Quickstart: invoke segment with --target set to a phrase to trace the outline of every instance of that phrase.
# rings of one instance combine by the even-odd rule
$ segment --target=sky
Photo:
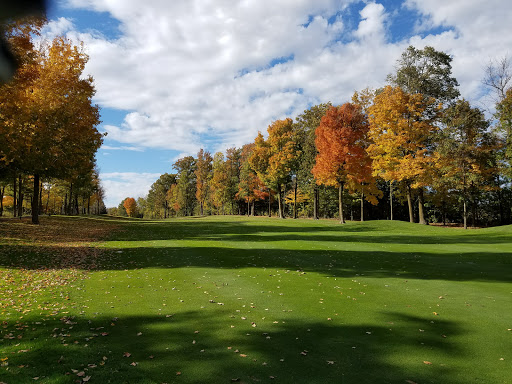
[[[294,118],[313,105],[329,101],[336,105],[349,101],[355,90],[383,87],[386,83],[386,76],[394,71],[400,55],[410,44],[420,49],[428,45],[451,55],[453,74],[459,82],[461,94],[475,106],[485,109],[492,108],[488,92],[482,84],[489,61],[512,56],[512,2],[505,0],[392,0],[374,1],[338,0],[144,0],[53,0],[49,5],[47,25],[42,36],[48,39],[60,35],[84,44],[89,60],[84,72],[94,78],[97,91],[93,101],[100,106],[102,122],[98,129],[108,134],[97,154],[97,163],[106,196],[106,207],[116,206],[126,197],[143,197],[162,173],[173,173],[172,164],[182,156],[195,155],[202,148],[213,153],[253,142],[259,130],[264,133],[271,122],[288,117]]]

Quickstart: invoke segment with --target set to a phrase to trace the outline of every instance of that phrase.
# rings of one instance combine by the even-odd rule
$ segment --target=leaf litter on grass
[[[71,300],[71,292],[79,288],[79,281],[87,277],[87,271],[96,269],[100,258],[105,251],[93,246],[92,242],[97,241],[116,228],[115,225],[97,225],[94,220],[78,219],[74,222],[69,219],[55,218],[42,218],[39,226],[31,225],[27,219],[0,220],[0,315],[2,320],[0,328],[0,346],[8,353],[14,354],[13,359],[15,364],[10,367],[1,367],[12,372],[33,369],[34,362],[25,359],[21,354],[38,353],[34,350],[45,346],[30,342],[41,337],[50,337],[64,347],[71,345],[79,345],[81,341],[73,340],[71,333],[77,323],[68,314],[78,308],[78,303]],[[50,335],[45,334],[50,324],[55,327]],[[56,362],[62,365],[67,359],[62,355]],[[81,381],[89,381],[90,377],[84,374]],[[89,368],[97,366],[89,364]]]

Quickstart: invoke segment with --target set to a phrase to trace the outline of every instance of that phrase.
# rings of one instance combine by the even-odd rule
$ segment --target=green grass
[[[5,359],[0,370],[0,382],[13,383],[51,383],[77,383],[90,376],[90,383],[426,383],[512,383],[512,226],[468,231],[385,221],[357,222],[341,226],[333,221],[290,220],[232,217],[210,217],[163,221],[57,218],[50,222],[76,226],[119,226],[102,242],[82,245],[81,268],[54,267],[61,256],[77,250],[62,243],[59,249],[13,238],[0,242],[0,267],[2,292],[0,358]]]

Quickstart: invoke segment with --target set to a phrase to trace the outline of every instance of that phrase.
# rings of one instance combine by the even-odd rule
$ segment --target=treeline
[[[334,106],[329,103],[312,106],[296,118],[274,121],[268,128],[266,137],[260,132],[253,143],[212,155],[201,148],[196,157],[188,156],[178,160],[173,166],[175,173],[163,175],[153,184],[146,198],[127,199],[109,213],[150,218],[165,218],[175,216],[228,214],[271,215],[299,217],[339,217],[342,223],[347,216],[352,220],[377,219],[396,219],[422,223],[437,222],[470,225],[495,225],[511,223],[512,91],[510,87],[511,72],[507,59],[488,65],[484,81],[496,96],[495,115],[488,121],[482,111],[460,97],[457,80],[451,74],[451,57],[430,47],[420,50],[409,46],[397,63],[396,72],[388,76],[388,85],[381,89],[355,92],[351,101],[340,106]]]
[[[88,59],[82,46],[76,46],[61,36],[50,42],[41,40],[40,32],[46,21],[37,17],[8,23],[2,29],[3,39],[9,43],[18,63],[18,67],[11,81],[0,85],[0,215],[7,213],[13,216],[21,216],[28,213],[32,214],[32,222],[37,224],[39,214],[72,214],[105,212],[102,189],[95,166],[95,154],[103,140],[103,135],[96,128],[100,122],[99,107],[91,102],[95,92],[92,76],[84,76],[83,71]]]

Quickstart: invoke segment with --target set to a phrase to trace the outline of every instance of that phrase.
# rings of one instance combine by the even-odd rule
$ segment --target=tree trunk
[[[364,192],[362,189],[361,194],[361,217],[360,221],[363,222],[364,220]]]
[[[87,202],[87,215],[90,215],[90,202],[91,198],[89,195]]]
[[[47,201],[45,207],[45,213],[48,215],[50,195],[50,186],[49,184],[47,195]]]
[[[202,200],[200,203],[200,216],[203,216],[203,208],[204,206]]]
[[[318,220],[319,218],[318,210],[319,196],[319,191],[317,186],[315,183],[314,190],[314,199],[313,214],[313,218],[314,220]]]
[[[419,224],[421,224],[426,225],[427,223],[425,219],[424,212],[424,192],[422,187],[420,187],[418,193],[418,204],[419,220]]]
[[[446,226],[446,203],[443,199],[442,206],[442,214],[443,226]]]
[[[278,204],[279,214],[279,218],[283,219],[284,217],[284,211],[283,206],[281,185],[278,185]]]
[[[250,202],[248,199],[247,204],[247,215],[249,218],[250,214]]]
[[[390,181],[390,220],[393,221],[393,183],[394,182]]]
[[[294,219],[297,219],[297,177],[295,177],[294,194]]]
[[[344,183],[342,182],[340,182],[339,187],[339,210],[340,224],[345,224],[345,222],[343,214],[343,193]]]
[[[5,186],[2,186],[0,190],[0,216],[3,216],[3,201],[5,190]]]
[[[42,200],[43,184],[44,183],[40,182],[39,189],[39,203],[38,214],[42,214],[42,206],[43,208]]]
[[[271,217],[271,191],[269,187],[269,194],[268,199],[269,197],[268,204],[268,217]]]
[[[412,202],[412,197],[411,188],[409,184],[407,184],[407,198],[409,214],[410,223],[414,223],[413,209]]]
[[[254,218],[255,214],[255,201],[252,201],[251,208],[251,216],[253,216]]]
[[[23,203],[24,195],[22,189],[23,184],[21,175],[19,175],[18,178],[18,217],[20,217],[21,218],[23,214]]]
[[[73,188],[73,183],[70,183],[69,196],[68,202],[68,206],[66,208],[66,213],[67,215],[71,215],[72,207]]]
[[[466,200],[466,196],[463,196],[463,219],[464,229],[467,229],[467,209]]]
[[[16,217],[17,215],[17,177],[18,176],[14,175],[13,184],[13,217]]]
[[[40,189],[39,191],[40,186],[39,181],[40,179],[38,174],[36,174],[32,177],[34,177],[34,187],[32,201],[32,224],[39,224],[39,201]]]

